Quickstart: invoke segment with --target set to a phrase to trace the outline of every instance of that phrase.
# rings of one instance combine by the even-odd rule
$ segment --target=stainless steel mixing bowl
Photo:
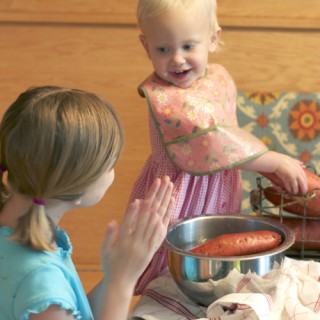
[[[264,218],[254,217],[246,215],[205,215],[182,220],[169,228],[164,245],[168,250],[168,259],[169,269],[176,283],[182,292],[193,301],[202,305],[207,306],[223,295],[224,290],[214,285],[218,281],[227,278],[230,272],[235,270],[242,274],[246,274],[251,271],[259,276],[263,276],[272,271],[278,270],[285,256],[285,251],[293,244],[295,239],[294,232],[286,226],[281,223]],[[195,254],[188,252],[189,249],[198,245],[208,240],[223,234],[250,231],[255,231],[257,230],[268,230],[278,232],[282,238],[282,243],[275,249],[262,253],[245,256],[221,257],[208,257]]]

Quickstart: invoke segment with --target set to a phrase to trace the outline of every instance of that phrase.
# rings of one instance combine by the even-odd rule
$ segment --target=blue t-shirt
[[[6,227],[0,227],[0,320],[28,320],[30,313],[38,313],[45,310],[51,305],[59,305],[61,309],[69,310],[74,315],[75,319],[82,320],[92,320],[93,316],[84,290],[71,258],[72,246],[70,241],[65,231],[57,227],[56,234],[56,242],[58,246],[57,250],[53,252],[43,251],[37,251],[21,245],[15,241],[8,239],[13,233],[13,229]]]

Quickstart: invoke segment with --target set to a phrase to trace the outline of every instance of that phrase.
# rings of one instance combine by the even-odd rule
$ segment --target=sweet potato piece
[[[302,249],[302,242],[303,240],[305,250],[320,250],[320,220],[314,219],[306,219],[304,227],[303,223],[303,219],[301,218],[287,217],[283,217],[282,222],[287,226],[292,229],[295,235],[295,242],[292,247],[292,249]],[[280,221],[280,217],[268,217],[275,220]],[[304,235],[303,232],[303,227],[304,229]]]
[[[303,216],[306,209],[306,217],[320,217],[320,196],[319,192],[315,193],[309,193],[305,199],[303,196],[292,196],[287,194],[283,194],[279,193],[275,187],[272,186],[265,188],[263,192],[266,199],[276,206],[281,206],[282,203],[282,209],[288,212]],[[305,210],[304,203],[306,201],[306,208]]]
[[[202,255],[209,256],[237,256],[248,255],[268,251],[275,248],[280,245],[281,241],[281,235],[276,232],[265,230],[258,230],[260,231],[243,232],[239,233],[227,234],[222,235],[208,241],[196,247],[191,249],[190,252]]]

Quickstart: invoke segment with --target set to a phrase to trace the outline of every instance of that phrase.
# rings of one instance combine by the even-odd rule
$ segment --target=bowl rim
[[[263,257],[268,257],[277,254],[283,253],[293,245],[295,241],[295,234],[293,230],[284,224],[279,221],[275,221],[272,219],[265,217],[254,216],[241,214],[230,215],[214,214],[204,214],[202,215],[189,217],[180,219],[173,224],[169,227],[163,245],[167,250],[179,254],[183,256],[188,256],[199,259],[208,260],[226,261],[243,260],[252,260]],[[242,256],[234,256],[230,257],[226,256],[206,256],[199,254],[189,252],[179,248],[175,246],[169,242],[168,237],[171,231],[179,225],[186,223],[191,220],[195,220],[210,219],[229,219],[246,220],[250,220],[262,222],[272,226],[281,230],[286,236],[284,240],[279,246],[274,249],[267,251],[250,255]]]

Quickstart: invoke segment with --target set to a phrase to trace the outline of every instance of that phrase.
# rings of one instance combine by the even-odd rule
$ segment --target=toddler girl
[[[288,191],[295,193],[299,191],[306,192],[306,178],[300,162],[285,155],[269,151],[263,143],[246,131],[238,127],[236,116],[236,100],[237,90],[231,77],[223,66],[216,64],[208,64],[208,53],[217,51],[221,31],[216,14],[216,0],[139,0],[137,11],[138,24],[141,30],[140,40],[155,70],[139,87],[139,94],[147,100],[150,113],[150,131],[152,152],[133,188],[131,199],[143,197],[149,189],[154,177],[169,175],[174,184],[174,195],[176,200],[171,218],[171,224],[179,219],[204,214],[240,214],[242,191],[240,169],[263,172],[274,172],[284,183]],[[157,253],[139,281],[135,293],[141,293],[145,286],[167,266],[166,253],[162,247]]]

